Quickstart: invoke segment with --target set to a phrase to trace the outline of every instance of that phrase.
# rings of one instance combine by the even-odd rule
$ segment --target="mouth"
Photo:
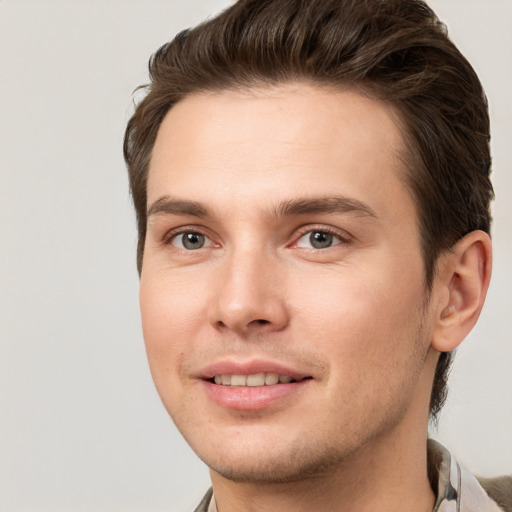
[[[316,377],[303,369],[273,361],[262,359],[255,359],[248,361],[243,361],[226,358],[202,368],[196,378],[203,383],[203,389],[207,396],[218,406],[226,410],[250,411],[277,410],[295,405],[299,396],[307,391]]]
[[[281,384],[288,384],[302,381],[307,379],[311,379],[313,377],[303,377],[295,378],[289,375],[269,372],[269,373],[262,372],[248,375],[238,374],[218,374],[209,380],[211,383],[223,386],[232,387],[256,387],[271,386]]]

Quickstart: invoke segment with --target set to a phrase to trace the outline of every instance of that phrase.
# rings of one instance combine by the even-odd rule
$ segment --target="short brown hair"
[[[238,0],[235,4],[217,16],[194,28],[180,33],[151,57],[149,68],[151,81],[147,87],[147,94],[137,107],[125,130],[124,151],[137,218],[139,238],[137,260],[139,273],[142,265],[146,228],[146,185],[152,150],[160,124],[174,104],[192,93],[276,84],[293,81],[304,81],[332,88],[354,88],[369,96],[392,104],[398,114],[407,148],[405,181],[415,201],[419,221],[427,291],[431,289],[438,256],[472,230],[490,231],[490,207],[493,191],[490,180],[489,121],[486,97],[476,73],[448,37],[446,29],[426,3],[420,0]],[[446,383],[451,360],[451,353],[442,353],[437,366],[430,406],[431,418],[436,418],[446,398]]]

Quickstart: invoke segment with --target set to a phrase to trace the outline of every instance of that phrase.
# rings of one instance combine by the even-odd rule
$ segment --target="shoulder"
[[[512,512],[512,475],[502,476],[494,478],[489,478],[477,477],[480,484],[489,496],[491,498],[506,512]]]

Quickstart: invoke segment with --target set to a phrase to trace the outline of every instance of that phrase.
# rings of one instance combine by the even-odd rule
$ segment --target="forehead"
[[[286,200],[286,193],[316,196],[337,193],[355,197],[364,189],[378,201],[387,199],[382,193],[387,184],[401,185],[399,192],[410,202],[409,194],[401,182],[405,169],[401,156],[404,152],[404,145],[393,109],[382,102],[371,99],[355,91],[333,91],[299,83],[271,87],[190,95],[175,105],[165,117],[160,127],[153,151],[148,181],[148,204],[165,194],[190,196],[201,201],[234,197],[250,199],[259,196],[261,201]]]

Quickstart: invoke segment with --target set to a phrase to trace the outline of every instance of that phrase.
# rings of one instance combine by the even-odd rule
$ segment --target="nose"
[[[230,258],[223,262],[223,266],[217,277],[217,288],[210,319],[216,329],[225,330],[230,330],[242,336],[280,331],[288,325],[289,319],[286,301],[285,279],[282,270],[276,261],[261,252],[247,251],[234,251]]]

